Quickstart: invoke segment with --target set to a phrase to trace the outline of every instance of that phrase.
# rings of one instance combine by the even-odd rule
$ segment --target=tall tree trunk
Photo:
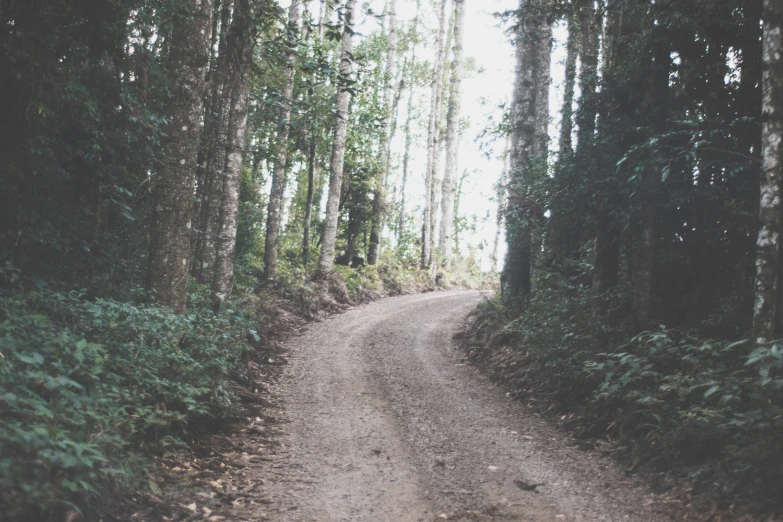
[[[588,150],[592,143],[596,127],[597,103],[597,97],[599,38],[602,25],[602,15],[596,8],[593,0],[579,0],[578,23],[580,41],[578,45],[581,64],[578,81],[581,94],[578,112],[576,116],[578,149],[584,151]]]
[[[199,232],[198,222],[201,212],[201,192],[203,191],[204,179],[209,140],[206,135],[211,120],[212,108],[212,94],[214,89],[210,88],[204,97],[203,107],[204,119],[204,126],[199,144],[196,177],[196,196],[193,214],[197,224],[193,229],[192,245],[194,260],[197,246],[199,242]],[[213,80],[216,70],[218,37],[220,29],[219,23],[222,10],[226,6],[219,0],[214,0],[212,20],[212,34],[211,32],[209,66],[206,77],[206,84],[210,85]],[[198,263],[192,263],[192,267]]]
[[[609,302],[606,293],[616,285],[619,278],[620,256],[620,227],[612,216],[612,209],[615,198],[607,195],[600,205],[597,216],[594,242],[592,314],[597,318],[601,318],[607,314]],[[591,148],[597,108],[595,89],[597,72],[597,39],[599,23],[590,24],[591,9],[585,13],[586,6],[582,6],[580,28],[582,35],[581,53],[582,59],[582,69],[580,73],[580,88],[582,92],[577,120],[579,128],[578,134],[577,155],[582,160]],[[610,78],[619,66],[617,43],[628,32],[628,22],[623,10],[622,0],[611,0],[607,7],[607,19],[603,45],[603,78]],[[602,114],[602,125],[611,125],[608,114]],[[605,87],[602,92],[605,97],[614,95]]]
[[[564,97],[561,112],[562,117],[558,149],[559,151],[559,161],[569,156],[573,153],[572,143],[573,123],[573,106],[575,94],[577,63],[580,37],[579,30],[579,24],[577,20],[578,13],[568,13],[568,30],[565,72]]]
[[[302,254],[303,263],[306,268],[309,261],[312,219],[312,213],[314,198],[315,168],[317,145],[314,127],[311,131],[309,141],[309,149],[307,167],[307,188],[303,231]]]
[[[552,27],[548,17],[549,0],[520,0],[521,21],[518,26],[516,49],[517,71],[512,103],[509,188],[510,192],[506,224],[508,250],[502,280],[502,290],[504,298],[513,299],[527,296],[531,290],[531,272],[532,260],[531,229],[534,210],[529,202],[528,187],[533,161],[545,160],[547,139],[549,77],[552,37]]]
[[[347,131],[349,102],[351,94],[338,80],[337,104],[335,117],[334,136],[330,166],[331,170],[323,239],[319,264],[319,270],[323,276],[331,273],[334,269],[334,263],[341,194]],[[355,0],[347,0],[344,11],[345,27],[343,32],[339,70],[339,77],[344,81],[350,79],[352,71],[353,33],[352,28]]]
[[[439,7],[439,26],[436,43],[436,55],[431,84],[431,110],[429,118],[427,149],[427,164],[425,176],[425,202],[421,258],[420,262],[421,268],[430,268],[433,258],[433,241],[434,215],[433,202],[434,180],[436,176],[438,162],[441,104],[446,31],[446,0],[440,0]]]
[[[755,304],[753,322],[753,338],[755,343],[760,344],[776,338],[775,326],[780,255],[781,214],[783,209],[781,184],[783,180],[783,97],[783,2],[779,0],[764,0],[763,46],[764,68],[762,83],[763,96],[762,105],[762,173],[760,187],[759,231],[757,241],[755,295]]]
[[[171,307],[178,312],[184,312],[187,304],[187,295],[193,198],[203,100],[205,75],[208,66],[212,8],[212,0],[203,0],[193,5],[187,16],[173,16],[168,68],[170,76],[171,99],[165,111],[166,121],[166,138],[162,148],[163,161],[159,168],[153,188],[153,211],[150,235],[149,265],[146,280],[147,288],[153,292],[160,303]]]
[[[226,88],[225,102],[230,106],[227,131],[226,160],[223,178],[222,197],[218,220],[216,244],[216,261],[212,285],[212,300],[217,304],[221,303],[230,295],[233,288],[234,263],[243,152],[247,119],[250,88],[251,65],[253,56],[254,27],[250,4],[251,0],[236,0],[235,12],[229,36],[229,49],[233,62],[233,76]]]
[[[390,166],[390,148],[392,136],[392,122],[393,116],[392,111],[394,92],[393,82],[395,74],[397,46],[396,0],[388,0],[388,9],[386,15],[386,21],[388,22],[387,47],[383,102],[384,118],[384,129],[381,139],[381,172],[376,185],[373,196],[373,211],[367,260],[368,265],[377,265],[380,246],[380,236],[383,225],[383,218],[386,211],[386,187]]]
[[[214,69],[210,74],[209,112],[205,116],[205,122],[202,138],[205,142],[201,147],[203,164],[199,164],[198,175],[199,183],[196,194],[196,207],[199,212],[195,216],[197,231],[194,248],[194,266],[193,273],[200,282],[210,284],[214,277],[215,255],[215,245],[220,204],[222,196],[222,177],[226,156],[227,129],[229,114],[229,104],[225,102],[223,90],[230,73],[230,61],[228,60],[227,37],[231,19],[233,0],[224,0],[221,9],[220,22],[219,47],[217,57],[213,63]]]
[[[641,220],[640,234],[634,254],[634,272],[632,284],[633,298],[632,312],[635,330],[640,331],[652,328],[652,306],[654,294],[654,280],[658,238],[657,211],[661,181],[661,166],[653,162],[645,169],[643,182]],[[666,35],[657,27],[653,33],[659,33],[652,56],[652,83],[650,87],[648,121],[653,122],[653,131],[658,134],[666,131],[667,115],[667,100],[669,85],[670,47],[664,43]]]
[[[452,257],[456,190],[456,178],[458,174],[458,154],[461,99],[461,86],[463,71],[463,46],[462,39],[464,20],[464,0],[454,0],[453,57],[451,68],[451,78],[450,93],[447,117],[446,150],[446,166],[442,186],[441,223],[439,246],[441,258],[445,266],[450,266]]]
[[[301,0],[292,0],[288,12],[289,34],[291,38],[288,44],[285,57],[286,62],[285,81],[282,96],[280,114],[280,130],[278,136],[278,151],[273,172],[272,183],[269,199],[266,231],[265,238],[264,267],[264,278],[271,281],[276,277],[278,258],[279,237],[281,226],[282,203],[286,180],[286,169],[288,154],[288,142],[290,131],[290,122],[296,67],[295,63],[298,28],[299,24]]]
[[[405,227],[406,205],[406,192],[412,140],[411,126],[413,118],[413,106],[415,90],[414,87],[414,75],[417,62],[418,28],[421,5],[421,0],[417,0],[415,16],[413,21],[412,34],[413,40],[410,63],[411,79],[409,87],[409,94],[407,103],[406,114],[404,148],[402,166],[402,177],[400,189],[400,199],[398,215],[397,232],[397,240],[399,244]]]
[[[507,136],[505,148],[503,155],[503,166],[500,178],[496,187],[497,208],[496,215],[496,229],[490,259],[491,267],[494,274],[498,269],[500,238],[506,210],[507,196],[507,190],[506,186],[508,182],[510,154],[509,149],[510,136]]]

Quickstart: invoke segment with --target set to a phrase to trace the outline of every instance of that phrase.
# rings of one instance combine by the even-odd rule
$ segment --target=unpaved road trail
[[[252,463],[244,472],[258,478],[257,499],[234,507],[229,520],[320,521],[415,521],[454,520],[574,521],[675,520],[661,503],[605,456],[575,448],[566,436],[510,398],[474,368],[464,364],[451,338],[483,296],[477,292],[448,292],[390,298],[361,307],[309,327],[303,335],[287,342],[291,361],[281,387],[283,423],[279,449],[270,461]]]

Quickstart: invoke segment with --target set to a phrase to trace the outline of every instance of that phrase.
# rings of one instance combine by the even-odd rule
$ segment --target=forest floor
[[[269,389],[274,404],[265,417],[250,418],[226,438],[221,451],[213,441],[211,452],[167,470],[172,474],[192,470],[197,477],[192,487],[169,498],[180,505],[163,520],[258,521],[435,521],[439,520],[592,521],[651,521],[682,520],[685,513],[676,501],[654,493],[639,479],[627,476],[619,465],[607,455],[579,448],[575,440],[505,393],[476,368],[468,364],[453,338],[482,297],[481,291],[431,293],[390,298],[362,306],[304,328],[282,346],[288,362]]]

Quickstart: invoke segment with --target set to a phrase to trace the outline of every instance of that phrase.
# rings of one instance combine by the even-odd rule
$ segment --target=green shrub
[[[499,378],[507,379],[561,414],[568,413],[568,428],[586,439],[607,437],[624,445],[628,459],[656,470],[668,470],[687,479],[703,492],[712,492],[726,501],[742,496],[782,506],[778,487],[783,481],[783,344],[774,343],[753,349],[748,341],[712,340],[695,333],[664,329],[632,336],[622,321],[595,321],[591,312],[589,289],[571,284],[555,274],[538,277],[536,291],[525,303],[505,303],[499,298],[485,301],[471,317],[463,337],[470,343],[472,357],[489,365]],[[621,288],[611,300],[619,308],[623,301]]]
[[[79,293],[38,292],[0,296],[0,414],[0,510],[11,519],[43,520],[69,508],[81,509],[99,491],[119,482],[143,480],[133,464],[145,454],[173,452],[202,423],[213,421],[232,414],[232,398],[225,388],[226,376],[240,354],[243,318],[228,311],[220,316],[196,314],[178,315],[158,306],[140,306],[103,299],[89,300]]]

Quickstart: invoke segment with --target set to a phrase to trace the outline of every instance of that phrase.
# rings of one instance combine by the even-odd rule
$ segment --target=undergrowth
[[[97,296],[95,291],[52,289],[39,279],[27,278],[10,264],[0,268],[0,500],[0,512],[7,520],[39,522],[66,519],[72,512],[95,520],[111,499],[135,491],[160,495],[160,487],[149,472],[154,457],[166,457],[183,452],[195,441],[226,426],[246,411],[241,399],[247,399],[249,391],[240,387],[252,384],[248,362],[281,331],[295,324],[351,304],[387,295],[436,290],[429,274],[393,261],[381,267],[338,268],[330,278],[311,281],[304,270],[283,261],[278,283],[260,287],[252,263],[237,271],[235,294],[215,314],[207,287],[191,281],[187,314],[180,315],[153,303],[138,289],[126,292],[128,302]]]
[[[565,420],[566,427],[585,440],[605,439],[619,444],[630,470],[641,469],[665,476],[669,485],[685,480],[695,493],[717,500],[723,509],[736,502],[765,512],[783,510],[779,487],[783,482],[783,343],[771,343],[754,349],[748,340],[715,340],[690,332],[663,328],[633,336],[621,322],[611,331],[591,317],[588,290],[564,283],[559,277],[544,277],[534,296],[521,306],[504,303],[500,298],[485,301],[472,316],[462,337],[474,362],[488,367],[496,378],[514,386],[519,396],[535,401],[543,409]]]

